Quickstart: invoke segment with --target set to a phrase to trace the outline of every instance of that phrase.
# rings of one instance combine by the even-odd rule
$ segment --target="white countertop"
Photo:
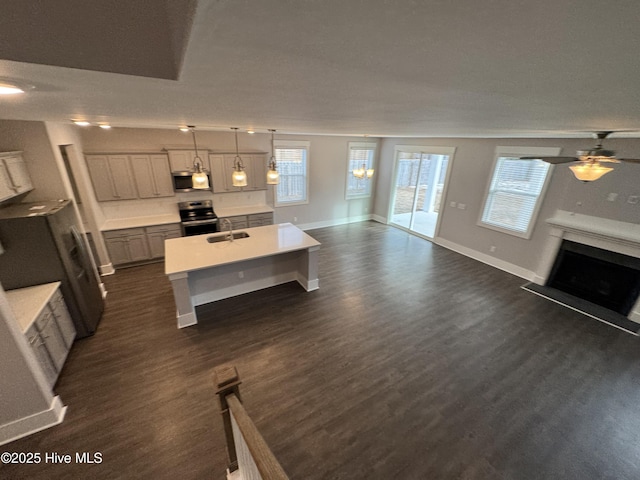
[[[28,329],[42,311],[60,285],[60,282],[50,283],[6,291],[6,296],[23,333]]]
[[[176,223],[180,223],[180,218],[178,213],[158,215],[112,219],[106,220],[100,228],[101,231],[105,231],[149,226],[156,225],[160,225]]]
[[[275,210],[273,208],[266,205],[252,205],[232,207],[216,207],[214,204],[214,209],[217,216],[221,218],[228,217],[243,215],[248,215],[264,213],[271,213]]]
[[[237,230],[247,232],[250,236],[246,238],[235,239],[232,243],[228,241],[213,243],[206,242],[208,236],[225,236],[225,232],[169,239],[165,240],[165,271],[167,275],[209,268],[298,250],[302,250],[321,245],[320,243],[294,225],[287,223],[272,225]]]

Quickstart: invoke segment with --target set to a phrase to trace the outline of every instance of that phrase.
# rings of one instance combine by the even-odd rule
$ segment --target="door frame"
[[[387,224],[422,238],[432,241],[438,237],[443,214],[444,214],[447,203],[447,195],[450,178],[455,155],[456,147],[413,145],[395,145],[393,159],[393,173],[391,177],[390,190],[390,196],[387,215]],[[398,156],[399,152],[416,153],[430,155],[446,155],[449,157],[446,170],[441,200],[441,208],[439,212],[433,237],[428,237],[413,230],[403,227],[392,222],[393,212],[395,204],[396,190],[395,186],[399,172],[398,163]],[[415,206],[415,197],[414,199],[414,208]]]

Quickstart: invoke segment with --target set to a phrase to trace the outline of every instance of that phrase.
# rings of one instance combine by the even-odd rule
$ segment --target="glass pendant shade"
[[[367,169],[366,171],[366,175],[369,180],[372,177],[374,173],[374,169]]]
[[[195,189],[210,189],[209,181],[208,177],[206,173],[202,171],[201,165],[197,163],[196,170],[192,175],[192,187]]]
[[[234,169],[232,173],[232,185],[235,187],[242,187],[247,186],[247,176],[242,163],[241,157],[239,156],[238,141],[238,127],[232,127],[235,133],[235,139],[236,155],[234,161]]]
[[[238,187],[242,187],[247,186],[247,175],[239,164],[237,164],[232,175],[232,185]]]
[[[592,163],[582,163],[578,165],[573,165],[569,167],[577,179],[584,182],[588,182],[597,180],[607,173],[613,170],[613,168],[603,166],[597,162]]]
[[[267,184],[274,185],[280,184],[279,183],[279,174],[276,170],[272,169],[269,169],[267,173]]]

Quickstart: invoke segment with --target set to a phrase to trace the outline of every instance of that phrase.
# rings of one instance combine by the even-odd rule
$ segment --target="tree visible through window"
[[[279,141],[275,143],[275,157],[280,178],[279,184],[277,185],[275,202],[277,206],[304,204],[308,203],[308,158],[309,142]]]
[[[520,160],[519,156],[539,155],[543,156],[559,154],[559,149],[535,149],[523,147],[510,147],[508,153],[500,151],[507,147],[498,147],[497,156],[482,212],[480,224],[492,228],[523,237],[529,238],[541,201],[550,171],[550,164],[539,160]]]

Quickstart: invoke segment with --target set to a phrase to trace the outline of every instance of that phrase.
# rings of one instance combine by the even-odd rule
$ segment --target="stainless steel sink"
[[[229,235],[230,234],[223,234],[225,235],[220,234],[222,235],[210,236],[206,239],[210,243],[214,243],[228,241],[230,240]],[[234,232],[232,235],[233,239],[247,238],[251,235],[245,232]]]

